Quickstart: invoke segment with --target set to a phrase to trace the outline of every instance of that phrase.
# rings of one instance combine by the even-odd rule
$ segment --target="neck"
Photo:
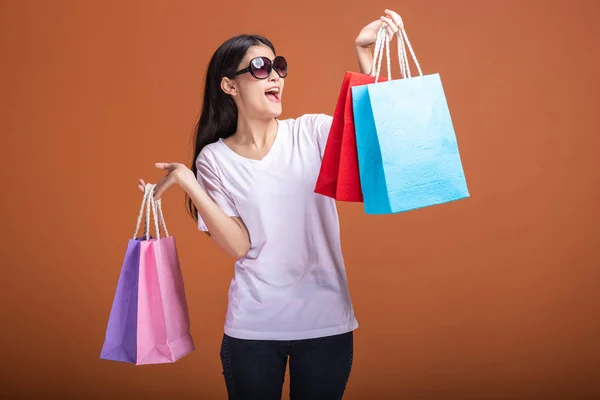
[[[278,123],[275,118],[266,119],[257,119],[238,116],[237,130],[235,134],[238,143],[244,145],[249,145],[258,149],[269,146],[274,138],[277,132]]]

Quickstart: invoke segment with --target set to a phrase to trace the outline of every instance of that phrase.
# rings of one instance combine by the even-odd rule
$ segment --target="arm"
[[[180,163],[156,163],[155,166],[159,169],[168,171],[167,175],[162,178],[156,185],[154,197],[157,201],[172,185],[178,185],[188,194],[208,228],[215,243],[230,256],[236,259],[243,257],[250,250],[250,239],[248,231],[240,218],[228,216],[208,194],[206,190],[202,187],[192,171]],[[138,187],[143,193],[145,184],[144,180],[140,178]]]
[[[181,186],[186,192],[193,202],[207,227],[214,242],[229,255],[234,258],[238,259],[246,255],[250,248],[250,241],[249,234],[245,226],[239,217],[231,217],[224,213],[202,188],[193,174],[187,174],[181,183]]]
[[[356,52],[358,60],[360,72],[364,74],[369,74],[371,70],[372,64],[372,58],[373,56],[370,47],[362,47],[357,44],[356,47]]]

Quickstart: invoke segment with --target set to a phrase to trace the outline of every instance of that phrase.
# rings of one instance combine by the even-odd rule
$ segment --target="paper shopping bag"
[[[141,239],[130,239],[129,241],[113,301],[105,336],[105,340],[101,352],[101,358],[103,359],[133,363],[137,361],[137,318],[138,296],[138,283]]]
[[[404,29],[400,29],[398,36],[399,44],[399,57],[403,79],[393,80],[353,87],[352,92],[361,185],[364,198],[364,209],[367,214],[385,214],[401,212],[449,202],[470,197],[458,148],[457,140],[441,80],[439,74],[423,75],[406,36]],[[404,41],[408,44],[420,76],[410,77]]]
[[[363,85],[376,82],[373,75],[351,72],[346,71],[334,113],[331,127],[325,149],[318,179],[315,188],[315,192],[341,201],[356,202],[362,202],[363,198],[361,188],[354,126],[351,87],[358,85]]]
[[[174,237],[169,236],[162,212],[160,200],[154,201],[154,185],[148,184],[146,188],[134,237],[130,239],[112,307],[101,353],[101,359],[126,362],[138,365],[174,362],[194,350],[194,346],[190,331],[190,324],[184,286]],[[146,207],[146,221],[145,236],[136,238],[143,212]],[[150,211],[153,211],[156,239],[149,235]],[[163,228],[165,236],[161,238],[159,226]]]
[[[152,364],[174,362],[192,351],[194,347],[190,332],[190,323],[181,270],[174,237],[170,236],[142,242],[140,246],[140,266],[139,279],[137,364]]]

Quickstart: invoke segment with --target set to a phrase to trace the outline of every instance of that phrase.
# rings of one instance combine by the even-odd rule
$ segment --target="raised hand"
[[[357,47],[367,48],[376,42],[378,32],[381,27],[382,23],[386,24],[390,40],[393,39],[394,34],[398,33],[399,27],[403,27],[403,22],[400,16],[394,11],[386,9],[384,12],[386,16],[381,16],[379,19],[372,22],[362,28],[355,40],[355,43]]]
[[[192,171],[183,164],[179,163],[155,163],[156,168],[168,171],[167,173],[156,185],[154,193],[154,199],[156,200],[160,199],[165,192],[173,185],[181,185],[185,179],[195,179]],[[143,179],[139,179],[138,189],[144,193],[146,183]]]

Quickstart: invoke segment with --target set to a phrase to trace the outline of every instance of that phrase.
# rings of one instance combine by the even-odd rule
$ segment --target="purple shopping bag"
[[[139,275],[140,249],[140,239],[130,239],[127,248],[111,310],[103,346],[101,352],[101,359],[135,363],[137,358],[137,336],[138,281]]]

